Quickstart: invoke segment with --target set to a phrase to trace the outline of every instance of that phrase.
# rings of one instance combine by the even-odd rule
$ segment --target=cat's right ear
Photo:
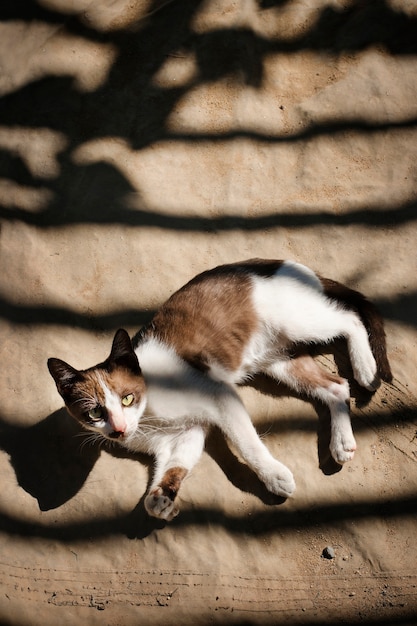
[[[55,358],[50,358],[47,363],[49,371],[55,381],[59,393],[63,396],[72,386],[76,382],[80,379],[80,372],[62,360]]]
[[[114,337],[110,355],[108,360],[110,364],[115,364],[119,366],[124,367],[138,375],[141,371],[138,360],[133,348],[131,340],[127,332],[123,329],[119,329],[116,333]]]

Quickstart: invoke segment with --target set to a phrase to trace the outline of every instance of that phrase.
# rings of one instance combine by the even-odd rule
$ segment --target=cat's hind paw
[[[146,510],[149,515],[153,517],[167,521],[170,521],[179,514],[179,510],[176,506],[174,501],[166,495],[164,493],[161,487],[157,487],[145,497],[144,504]]]
[[[371,352],[369,352],[360,359],[352,360],[352,362],[354,373],[354,377],[359,385],[371,392],[375,392],[380,385],[380,380],[378,375],[376,362]]]

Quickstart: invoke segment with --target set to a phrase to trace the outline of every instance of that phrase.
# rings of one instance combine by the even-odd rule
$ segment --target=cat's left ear
[[[114,337],[111,352],[108,361],[119,366],[124,367],[136,374],[140,374],[141,371],[138,360],[133,348],[131,340],[127,332],[123,329],[119,329],[116,333]]]
[[[47,362],[49,371],[55,381],[58,391],[64,399],[75,383],[81,379],[81,373],[77,370],[68,364],[66,362],[56,358],[49,358]]]

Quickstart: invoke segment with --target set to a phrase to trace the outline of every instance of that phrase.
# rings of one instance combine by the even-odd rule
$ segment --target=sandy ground
[[[417,6],[406,0],[258,0],[174,0],[170,2],[114,0],[2,0],[0,11],[0,162],[1,259],[0,520],[0,623],[17,625],[292,624],[417,624],[417,350],[417,60]],[[340,471],[328,459],[328,417],[323,409],[260,381],[241,392],[259,430],[272,452],[293,470],[298,484],[294,499],[278,505],[216,432],[212,432],[204,457],[180,493],[181,514],[169,526],[148,519],[141,504],[151,470],[150,459],[134,457],[115,448],[91,446],[64,411],[46,367],[46,358],[58,355],[81,369],[107,357],[113,333],[120,325],[134,333],[170,293],[198,272],[221,263],[253,257],[293,258],[370,295],[385,316],[394,381],[369,398],[352,385],[353,424],[358,443],[356,458]],[[342,346],[336,346],[336,361],[329,352],[319,357],[326,367],[350,374]],[[324,547],[332,546],[336,558],[323,558]]]

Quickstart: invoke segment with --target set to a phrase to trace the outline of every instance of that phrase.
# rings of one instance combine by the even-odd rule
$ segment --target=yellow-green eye
[[[131,405],[133,403],[134,399],[134,395],[130,393],[124,396],[121,401],[123,405],[123,406],[127,407]]]
[[[102,408],[98,406],[88,411],[88,416],[90,420],[95,421],[100,421],[102,418]]]

